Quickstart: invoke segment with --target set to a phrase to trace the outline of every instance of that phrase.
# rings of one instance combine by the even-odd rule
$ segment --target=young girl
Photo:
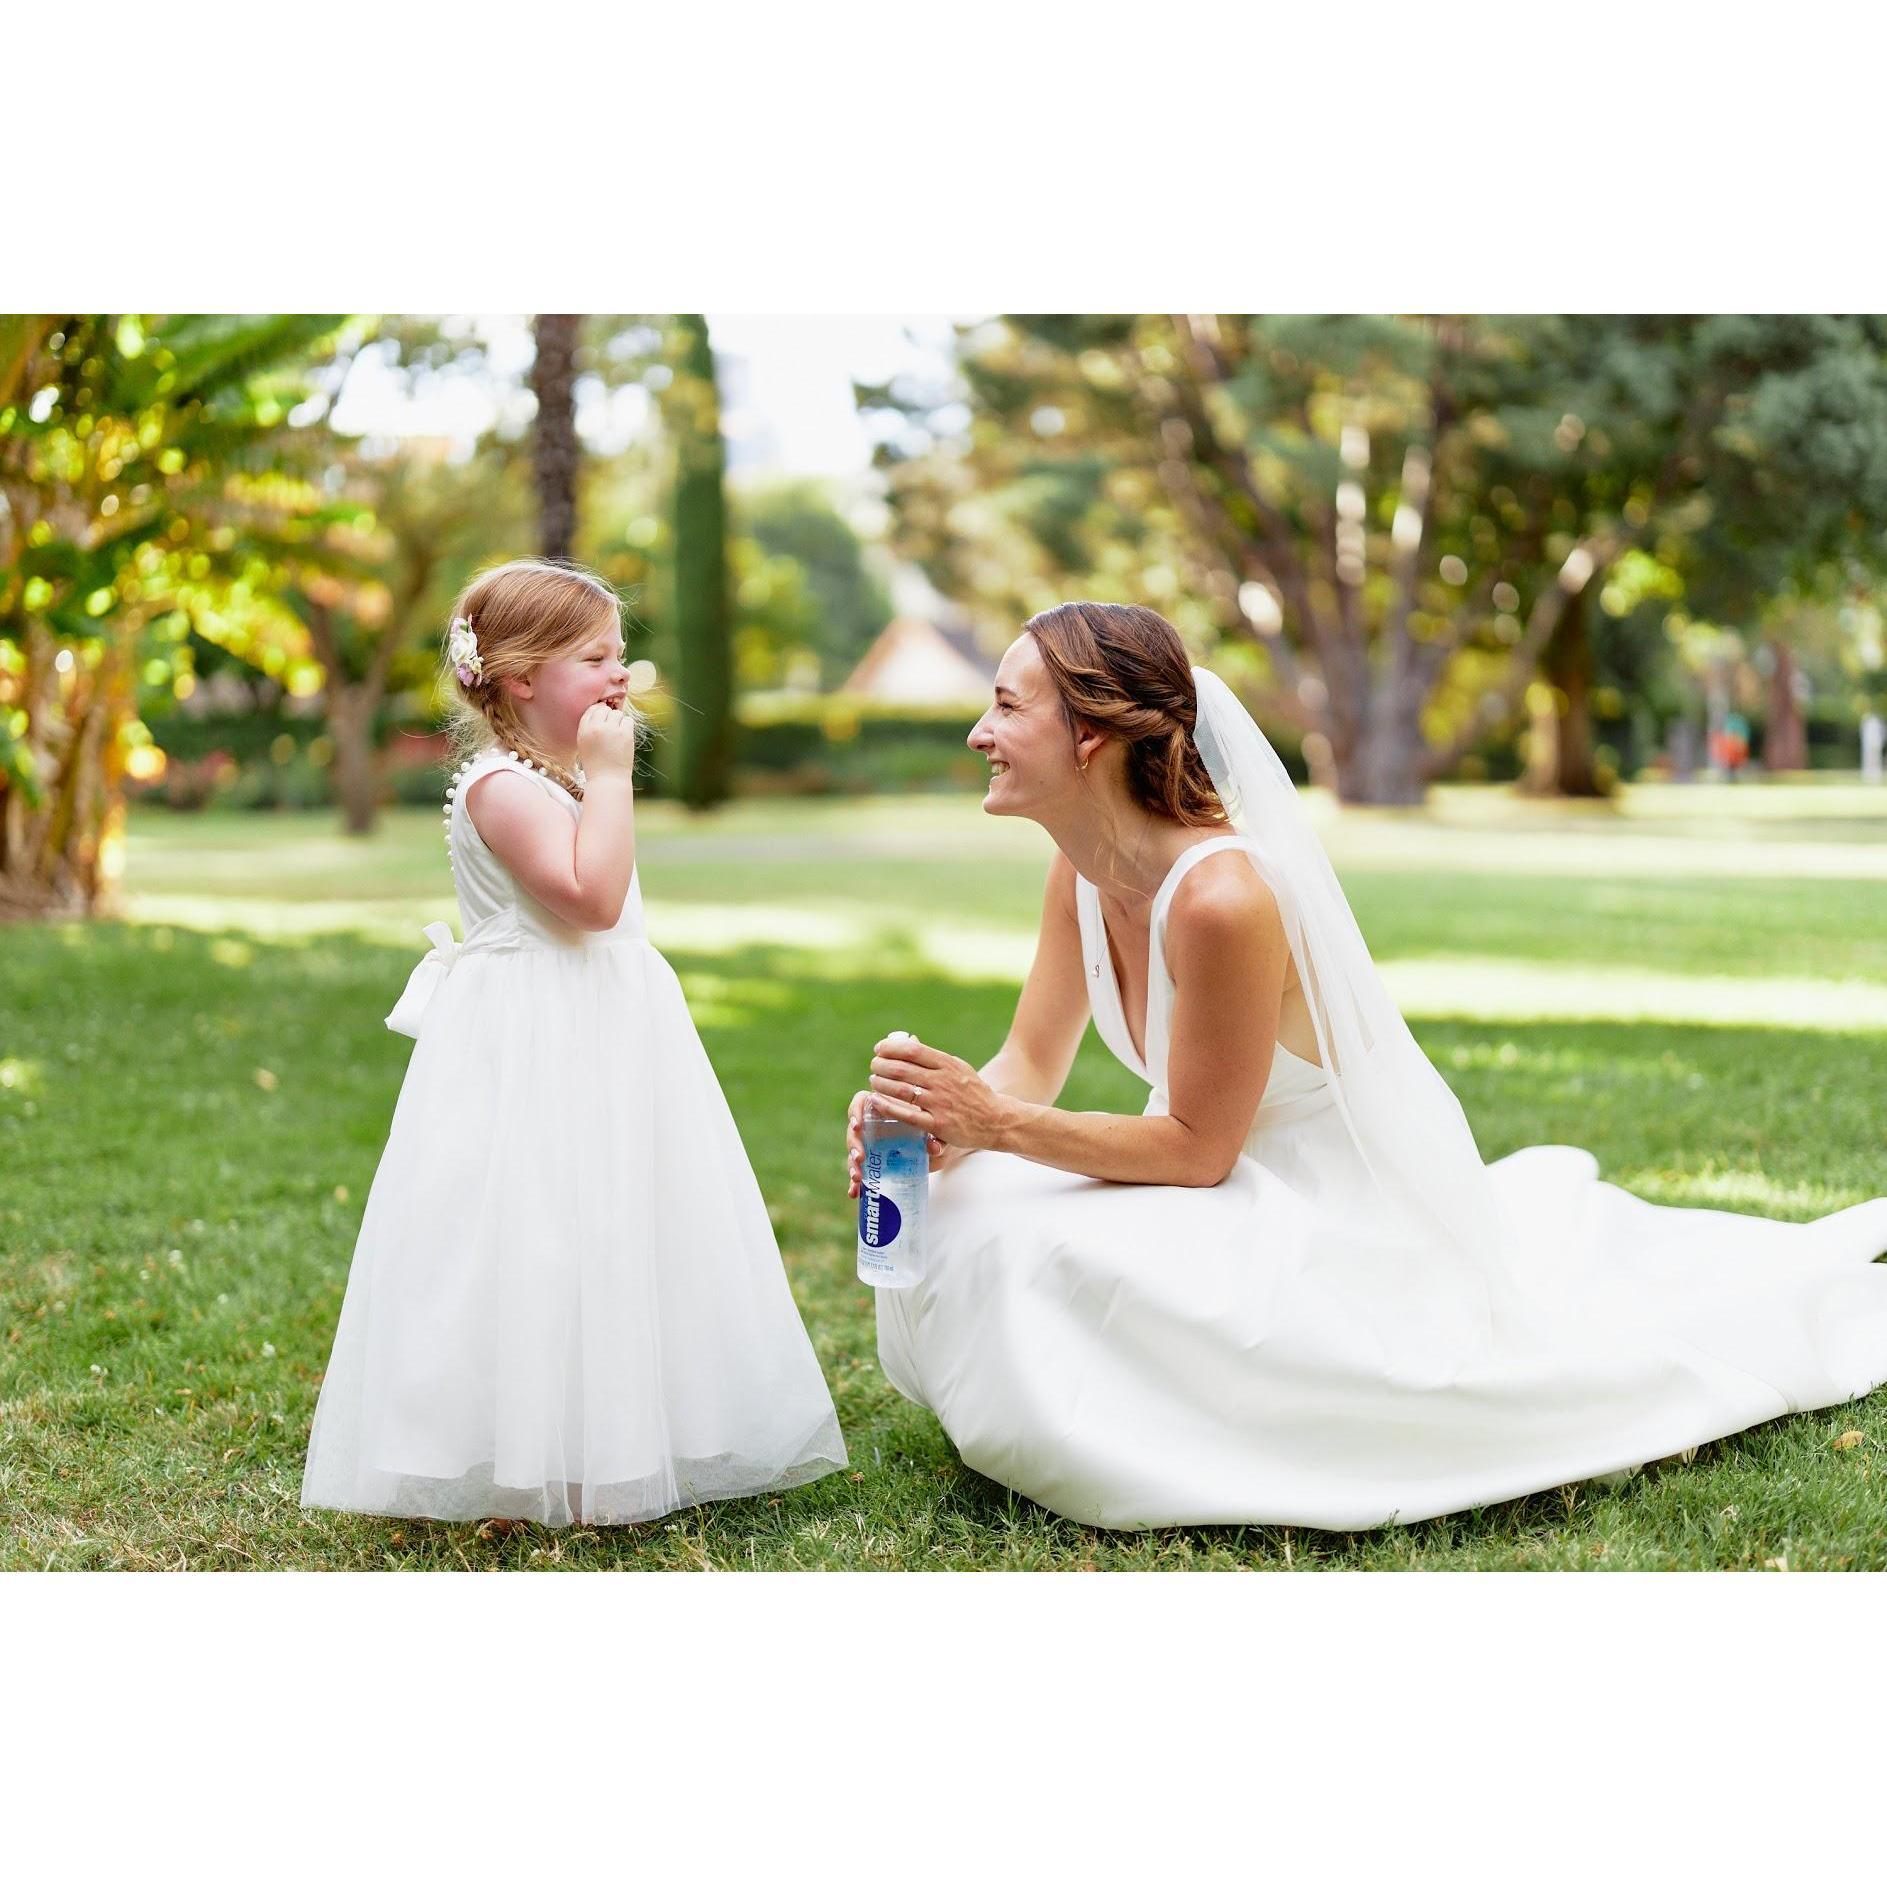
[[[636,874],[632,774],[636,738],[615,593],[585,571],[522,560],[485,572],[459,598],[448,645],[467,757],[445,799],[445,830],[465,936],[456,945],[443,924],[387,1025],[417,1038],[367,1205],[311,1438],[302,1505],[388,1514],[616,1524],[645,1521],[685,1505],[794,1486],[847,1463],[834,1409],[792,1298],[759,1188],[671,967],[647,942]]]

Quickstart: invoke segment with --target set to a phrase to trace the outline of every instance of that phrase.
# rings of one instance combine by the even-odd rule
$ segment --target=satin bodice
[[[566,922],[529,893],[483,841],[466,805],[467,791],[476,780],[502,767],[525,775],[567,810],[574,823],[580,813],[580,801],[558,782],[523,761],[492,748],[461,767],[447,796],[445,819],[448,849],[460,909],[463,947],[519,947],[539,945],[580,948],[647,937],[637,872],[633,872],[618,921],[607,931],[589,931]]]
[[[606,931],[593,931],[568,923],[530,894],[485,843],[466,808],[466,792],[474,781],[501,767],[520,772],[546,791],[577,820],[581,803],[559,783],[515,755],[493,748],[458,767],[443,805],[443,826],[461,917],[461,938],[455,939],[443,921],[423,927],[431,948],[411,972],[405,989],[386,1019],[388,1028],[418,1039],[427,1013],[457,963],[469,956],[526,950],[587,951],[627,944],[647,945],[638,877],[634,870],[616,923]]]
[[[1123,1066],[1151,1086],[1147,1113],[1167,1112],[1168,1054],[1175,987],[1165,962],[1164,935],[1173,896],[1186,872],[1214,851],[1250,845],[1242,835],[1220,834],[1192,846],[1177,858],[1154,898],[1149,925],[1144,1058],[1135,1052],[1110,951],[1097,888],[1077,874],[1077,909],[1092,1015],[1098,1035]],[[1252,1134],[1283,1120],[1298,1118],[1331,1105],[1332,1095],[1324,1070],[1277,1042]]]

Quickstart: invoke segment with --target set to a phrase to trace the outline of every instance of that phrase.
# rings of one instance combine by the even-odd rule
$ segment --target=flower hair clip
[[[459,616],[450,623],[446,653],[460,683],[468,689],[483,676],[482,660],[473,628],[470,620]]]

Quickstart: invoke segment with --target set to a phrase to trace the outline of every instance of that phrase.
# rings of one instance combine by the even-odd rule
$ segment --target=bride
[[[1176,630],[1146,608],[1069,602],[1032,619],[1001,661],[992,705],[968,738],[991,765],[986,812],[1035,819],[1055,840],[1035,958],[1003,1048],[983,1069],[906,1037],[880,1042],[847,1124],[854,1195],[864,1101],[933,1135],[928,1276],[914,1288],[877,1292],[879,1356],[894,1387],[934,1411],[969,1466],[1070,1518],[1103,1527],[1274,1522],[1344,1530],[1411,1522],[1643,1464],[1774,1417],[1854,1399],[1887,1379],[1887,1197],[1798,1226],[1717,1211],[1658,1208],[1600,1180],[1589,1153],[1534,1146],[1485,1166],[1460,1107],[1395,1010],[1281,762],[1222,680],[1189,664]],[[1108,1048],[1152,1090],[1139,1117],[1055,1107],[1089,1015]]]

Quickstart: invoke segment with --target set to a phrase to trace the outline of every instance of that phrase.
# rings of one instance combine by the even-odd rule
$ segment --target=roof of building
[[[973,629],[961,620],[939,621],[905,615],[895,619],[881,632],[843,684],[843,692],[871,695],[883,691],[902,699],[966,696],[985,692],[994,678],[995,666],[977,642]]]

